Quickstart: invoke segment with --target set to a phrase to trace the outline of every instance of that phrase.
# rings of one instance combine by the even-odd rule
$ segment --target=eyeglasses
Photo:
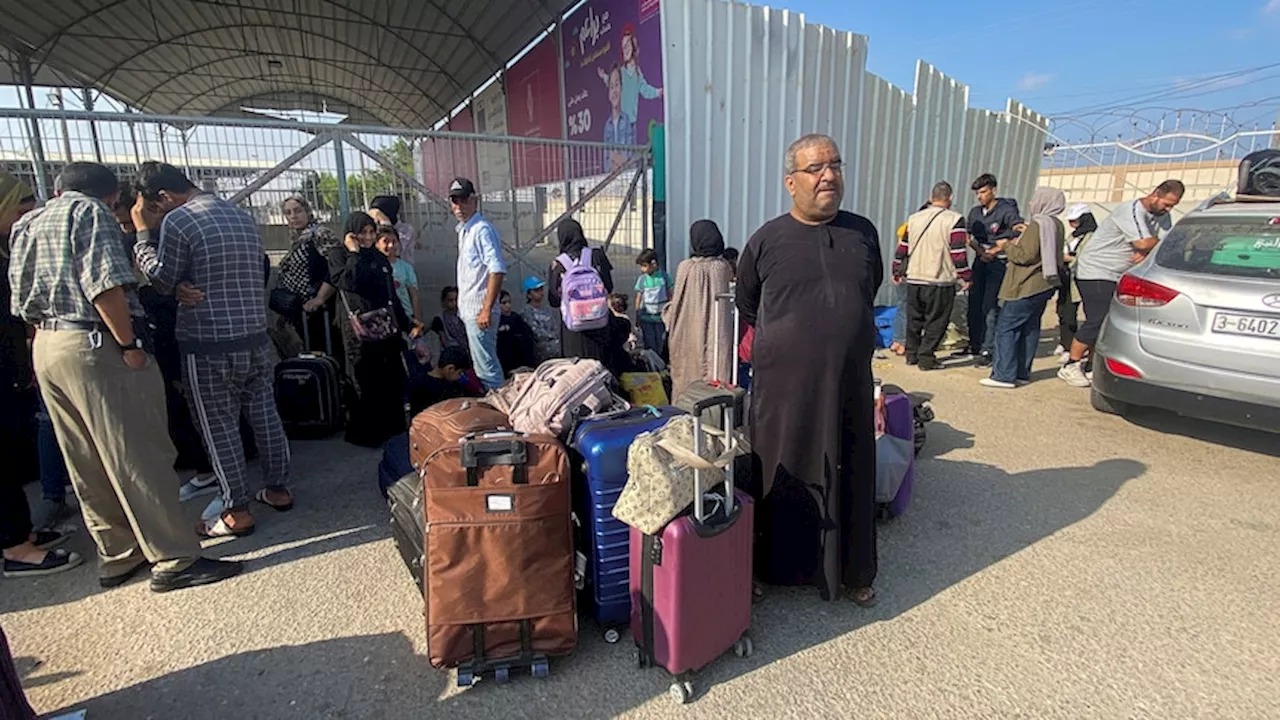
[[[841,175],[845,166],[844,160],[838,160],[826,163],[816,163],[800,168],[792,172],[801,172],[815,177],[820,176],[829,168],[835,175]]]

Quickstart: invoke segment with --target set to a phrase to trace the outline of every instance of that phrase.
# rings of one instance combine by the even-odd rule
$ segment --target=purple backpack
[[[566,254],[558,255],[557,260],[565,269],[561,284],[561,313],[565,329],[576,332],[606,328],[609,314],[606,289],[599,274],[591,264],[591,248],[587,247],[582,250],[579,260],[575,262]]]

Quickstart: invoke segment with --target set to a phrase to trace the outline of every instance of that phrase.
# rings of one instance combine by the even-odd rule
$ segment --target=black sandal
[[[49,550],[62,544],[69,539],[70,534],[51,530],[42,530],[32,533],[34,536],[33,544],[39,548],[45,550]]]
[[[81,564],[83,560],[79,554],[63,549],[47,550],[45,557],[41,563],[30,563],[7,559],[3,563],[3,577],[8,578],[35,577],[57,574],[74,568]]]

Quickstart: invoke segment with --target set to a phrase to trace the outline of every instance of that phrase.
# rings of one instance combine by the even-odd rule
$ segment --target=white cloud
[[[1280,0],[1269,0],[1262,10],[1262,14],[1280,14]]]
[[[1019,90],[1027,91],[1041,88],[1047,85],[1053,79],[1052,75],[1032,72],[1025,75],[1018,81],[1017,86]],[[1271,2],[1280,3],[1280,0],[1273,0]]]

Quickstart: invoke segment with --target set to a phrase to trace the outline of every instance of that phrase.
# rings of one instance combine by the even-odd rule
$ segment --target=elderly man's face
[[[844,185],[843,164],[837,149],[829,143],[820,143],[802,148],[796,152],[796,169],[786,177],[786,186],[795,206],[804,217],[817,221],[830,219],[836,215],[843,197]]]

